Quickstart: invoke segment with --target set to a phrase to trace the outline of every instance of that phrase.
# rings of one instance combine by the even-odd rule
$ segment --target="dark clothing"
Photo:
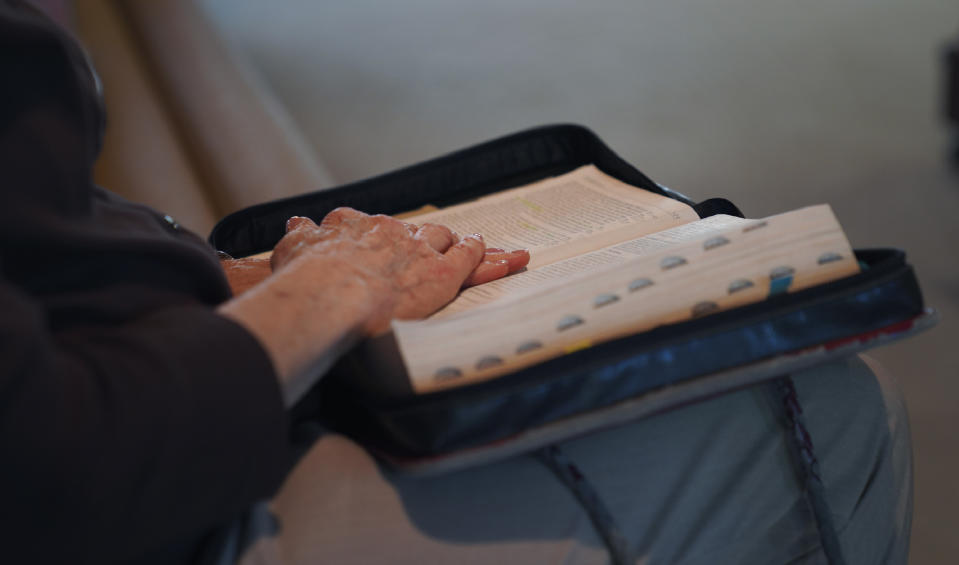
[[[247,331],[215,313],[213,307],[229,297],[229,287],[210,247],[149,208],[129,203],[94,186],[90,178],[103,120],[95,83],[81,52],[68,37],[19,1],[0,0],[0,365],[0,536],[6,563],[108,563],[190,559],[203,535],[277,488],[288,466],[284,411],[273,368],[263,349]]]

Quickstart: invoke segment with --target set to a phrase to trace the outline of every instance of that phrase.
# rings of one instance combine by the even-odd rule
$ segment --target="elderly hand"
[[[463,283],[463,288],[486,283],[521,270],[528,264],[530,257],[528,250],[517,250],[509,252],[499,248],[486,248],[483,259]],[[268,277],[272,273],[271,258],[257,258],[224,259],[221,263],[230,284],[234,297],[244,293]],[[446,227],[433,224],[426,224],[419,228],[411,224],[403,223],[407,230],[415,236],[428,242],[437,252],[444,253],[451,246],[460,241],[460,237]],[[288,220],[287,232],[302,225],[308,228],[319,229],[313,222],[306,218],[295,217]]]
[[[287,234],[275,247],[271,260],[274,271],[282,270],[286,265],[303,257],[338,263],[336,267],[351,273],[369,289],[371,302],[376,305],[367,329],[372,333],[384,329],[392,318],[409,319],[427,316],[454,298],[461,287],[490,281],[522,268],[528,263],[529,255],[526,251],[508,253],[499,249],[486,251],[481,236],[475,234],[462,239],[446,227],[428,223],[419,227],[382,215],[371,216],[349,208],[340,208],[329,213],[319,226],[307,218],[295,217],[288,221]]]
[[[248,328],[271,355],[290,403],[297,398],[331,362],[360,337],[385,330],[393,318],[419,318],[431,314],[451,300],[464,285],[481,284],[523,268],[529,261],[528,251],[506,252],[499,249],[487,250],[479,234],[462,238],[445,227],[429,224],[418,227],[387,216],[371,216],[345,207],[333,211],[318,225],[306,218],[290,218],[284,238],[276,245],[271,258],[272,274],[247,292],[220,306],[220,312]]]

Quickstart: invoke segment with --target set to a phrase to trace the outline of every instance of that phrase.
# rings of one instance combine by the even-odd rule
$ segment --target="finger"
[[[480,234],[474,234],[465,238],[451,247],[445,252],[444,256],[448,263],[453,269],[456,276],[461,280],[465,280],[470,273],[478,266],[483,257],[485,249],[485,245]]]
[[[484,262],[493,262],[503,260],[509,261],[509,274],[514,273],[524,268],[530,262],[530,254],[528,250],[523,249],[510,252],[493,252],[492,254],[488,248],[484,258]]]
[[[483,261],[473,270],[463,283],[463,287],[468,287],[483,284],[506,276],[510,271],[509,261],[504,259],[495,261]]]
[[[416,227],[386,215],[380,214],[368,216],[364,219],[354,221],[353,228],[360,228],[360,233],[367,232],[377,232],[391,241],[395,242],[404,241],[416,234]]]
[[[343,223],[368,217],[368,215],[349,207],[338,207],[326,215],[321,222],[321,225],[330,227],[342,224]]]
[[[510,274],[514,273],[524,268],[529,264],[531,257],[529,250],[525,249],[521,249],[519,250],[515,250],[509,253],[507,259],[509,263],[509,270]]]
[[[318,227],[309,217],[295,216],[288,219],[286,223],[286,234],[297,229],[306,228],[314,228]]]
[[[416,231],[415,238],[419,240],[425,241],[435,250],[440,253],[444,253],[454,244],[458,241],[451,230],[445,226],[428,223],[422,226]]]
[[[486,254],[499,253],[505,253],[505,250],[501,248],[495,248],[487,247],[485,251]]]

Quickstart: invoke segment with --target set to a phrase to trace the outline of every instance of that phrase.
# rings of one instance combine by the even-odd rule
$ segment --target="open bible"
[[[760,383],[791,387],[788,375],[913,335],[936,324],[937,314],[925,306],[915,273],[900,249],[851,249],[829,206],[814,206],[758,220],[743,219],[729,203],[707,200],[699,204],[660,186],[617,155],[592,132],[577,125],[555,125],[519,132],[365,180],[240,210],[220,221],[209,238],[214,246],[236,257],[270,250],[284,236],[287,219],[295,215],[321,218],[339,206],[391,215],[416,210],[409,222],[446,224],[461,234],[482,233],[489,247],[530,248],[532,260],[525,271],[465,291],[427,320],[393,322],[389,331],[362,341],[336,364],[294,412],[311,421],[319,414],[325,425],[360,442],[393,467],[416,473],[439,473],[494,461]]]
[[[532,259],[526,270],[503,279],[465,290],[434,317],[420,321],[393,321],[390,339],[395,344],[414,393],[421,394],[480,382],[619,337],[762,300],[774,294],[795,291],[860,272],[857,260],[829,206],[813,206],[755,221],[720,214],[701,219],[689,205],[627,184],[586,165],[569,173],[415,217],[415,223],[442,223],[461,233],[482,232],[489,247],[529,248]]]

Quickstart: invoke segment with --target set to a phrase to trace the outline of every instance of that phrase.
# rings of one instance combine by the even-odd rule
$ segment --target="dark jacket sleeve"
[[[0,563],[96,563],[141,562],[145,556],[189,543],[277,488],[289,464],[282,397],[269,358],[255,339],[243,328],[216,314],[215,307],[230,294],[212,249],[153,210],[120,200],[93,186],[90,176],[102,120],[94,79],[75,43],[20,1],[0,1],[0,224]]]
[[[25,562],[119,562],[195,535],[238,514],[251,502],[270,495],[282,478],[287,462],[282,402],[269,360],[257,342],[243,329],[198,304],[165,309],[119,327],[72,330],[53,335],[46,326],[44,313],[27,297],[5,283],[0,288],[0,441],[3,462],[0,466],[0,521],[3,525],[4,554],[30,556]]]

